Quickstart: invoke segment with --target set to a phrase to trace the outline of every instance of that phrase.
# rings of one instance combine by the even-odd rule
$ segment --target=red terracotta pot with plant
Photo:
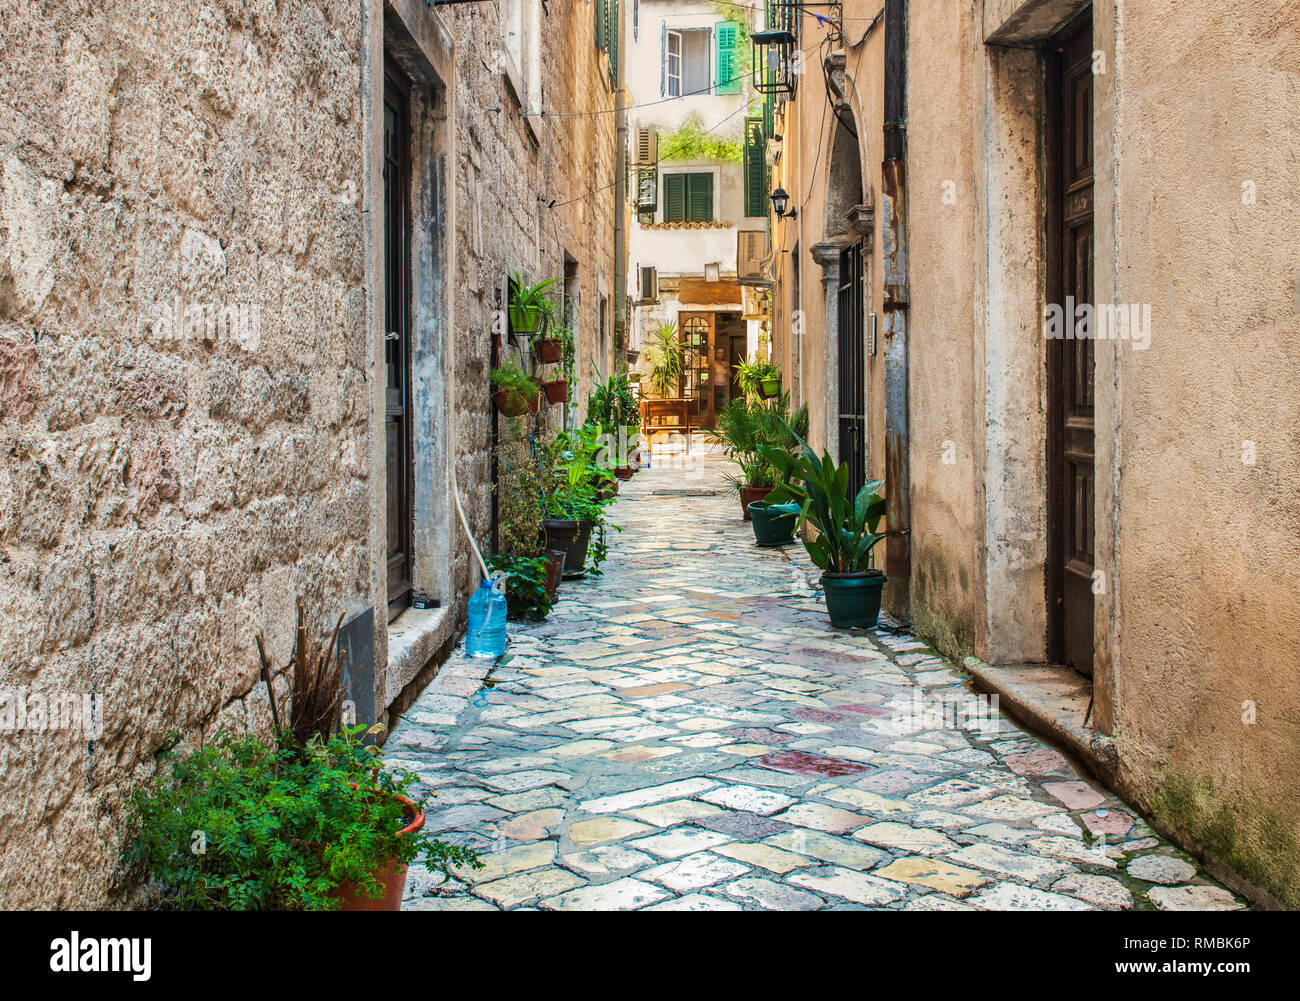
[[[543,387],[548,403],[553,405],[568,402],[569,396],[568,383],[566,379],[555,379],[543,383]]]
[[[407,863],[399,862],[392,856],[377,863],[371,873],[383,886],[383,891],[379,897],[372,899],[350,881],[343,881],[331,894],[340,901],[339,911],[396,911],[400,909],[405,890],[408,867]],[[397,832],[398,837],[410,836],[423,829],[425,822],[425,813],[412,801],[403,795],[394,795],[394,799],[402,804],[405,816],[412,818],[408,824]]]

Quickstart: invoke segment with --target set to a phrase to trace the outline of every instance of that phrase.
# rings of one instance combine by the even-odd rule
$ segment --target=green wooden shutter
[[[608,29],[607,0],[596,0],[593,5],[595,18],[596,45],[599,50],[605,50],[608,46]]]
[[[663,203],[664,207],[663,218],[665,222],[675,222],[686,221],[686,174],[664,174],[663,179]]]
[[[688,174],[687,219],[692,222],[707,222],[713,220],[713,175],[710,173]]]
[[[609,75],[611,88],[617,89],[619,85],[619,19],[620,15],[619,6],[619,0],[606,0],[609,12],[609,28],[608,35],[609,47],[608,51],[609,61]]]
[[[749,217],[765,217],[768,213],[767,170],[765,151],[764,123],[762,117],[747,117],[745,121],[744,140],[744,183],[745,215]]]
[[[740,93],[741,83],[737,74],[738,62],[736,55],[738,33],[736,24],[726,21],[718,22],[714,33],[716,56],[716,93],[720,95],[732,95]]]

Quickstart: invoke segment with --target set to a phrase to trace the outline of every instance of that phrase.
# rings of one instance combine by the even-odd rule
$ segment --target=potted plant
[[[557,404],[567,402],[569,397],[568,381],[563,378],[543,381],[542,388],[549,404]]]
[[[877,624],[885,575],[872,566],[873,550],[885,536],[876,530],[885,512],[882,480],[867,482],[851,500],[848,495],[849,471],[848,463],[837,465],[827,452],[819,459],[802,439],[794,454],[775,447],[764,447],[765,454],[786,480],[768,498],[773,503],[797,503],[800,508],[800,525],[809,524],[816,533],[810,540],[805,534],[804,545],[811,559],[822,571],[821,581],[832,626],[871,628]]]
[[[613,496],[604,490],[614,482],[611,472],[601,464],[607,449],[601,428],[593,424],[586,424],[574,431],[560,433],[546,446],[543,479],[545,493],[543,505],[546,546],[566,551],[564,579],[584,576],[588,572],[598,574],[607,552],[606,531],[609,526],[604,513]]]
[[[599,426],[602,432],[627,453],[626,461],[612,470],[619,480],[630,480],[636,465],[632,457],[639,440],[639,431],[641,420],[639,403],[633,391],[628,373],[620,372],[611,376],[606,380],[596,382],[587,402],[587,421]]]
[[[675,397],[680,391],[680,380],[685,367],[685,355],[675,323],[663,323],[651,335],[642,353],[642,360],[647,369],[643,380],[656,395],[663,398]]]
[[[748,509],[757,545],[766,548],[779,547],[793,543],[801,506],[795,503],[772,504],[764,500],[750,503]]]
[[[272,739],[219,733],[215,740],[187,754],[176,753],[178,733],[160,753],[160,771],[133,794],[132,836],[124,861],[164,908],[218,910],[395,910],[400,907],[409,863],[419,860],[449,879],[459,879],[454,867],[482,868],[475,852],[436,840],[423,832],[424,809],[407,794],[419,779],[413,772],[383,768],[379,748],[364,741],[383,732],[383,725],[339,727],[341,651],[336,654],[337,624],[328,649],[309,641],[300,604],[297,641],[291,661],[291,705],[283,727],[262,638],[257,639],[272,721]]]
[[[509,306],[510,329],[513,333],[531,335],[554,317],[553,297],[561,279],[548,279],[535,283],[527,283],[518,271],[512,276]]]
[[[539,400],[539,387],[530,375],[513,359],[507,359],[502,365],[492,370],[491,381],[496,390],[493,395],[493,400],[499,411],[507,416],[516,417],[524,414],[537,412]]]
[[[562,363],[573,354],[574,344],[573,332],[554,318],[553,312],[547,314],[544,336],[533,340],[533,349],[538,361],[544,364],[553,364]]]
[[[726,477],[729,484],[739,494],[743,520],[752,520],[750,505],[765,499],[778,482],[779,473],[761,451],[766,445],[790,450],[808,432],[809,420],[806,405],[791,414],[789,394],[784,394],[770,406],[748,398],[735,398],[718,414],[715,428],[700,432],[707,441],[722,445],[727,454],[739,467],[739,474]]]
[[[490,571],[503,573],[505,577],[505,592],[509,618],[542,621],[549,615],[554,601],[554,593],[549,586],[551,573],[548,556],[516,557],[493,554],[486,558]],[[561,566],[564,557],[560,554]]]
[[[736,369],[736,381],[741,390],[748,396],[763,399],[774,399],[780,396],[782,375],[779,369],[772,361],[751,359],[737,364]]]

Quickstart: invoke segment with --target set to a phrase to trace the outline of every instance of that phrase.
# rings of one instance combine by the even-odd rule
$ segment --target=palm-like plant
[[[685,356],[675,323],[662,323],[655,329],[643,351],[643,357],[650,367],[648,378],[649,385],[659,396],[664,397],[677,393],[685,363]]]
[[[804,545],[816,565],[827,574],[865,574],[871,571],[873,550],[886,536],[876,530],[885,513],[882,479],[866,483],[853,499],[848,498],[849,468],[847,463],[837,465],[827,452],[820,459],[799,435],[799,448],[794,452],[766,446],[761,451],[785,480],[768,497],[769,503],[795,502],[801,505],[799,526],[811,522],[818,536],[810,541],[805,537]]]
[[[790,395],[786,393],[770,405],[753,399],[739,398],[732,400],[718,415],[715,428],[700,432],[708,442],[722,445],[727,454],[740,468],[740,474],[726,477],[732,488],[776,486],[780,473],[764,453],[766,447],[788,452],[796,447],[808,433],[809,419],[806,404],[792,414]]]

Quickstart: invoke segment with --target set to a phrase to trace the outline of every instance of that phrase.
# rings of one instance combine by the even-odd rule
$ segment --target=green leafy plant
[[[544,331],[555,324],[557,319],[555,297],[563,280],[558,278],[547,279],[532,283],[526,282],[520,272],[516,271],[512,276],[510,298],[510,320],[513,329],[523,331],[537,329],[530,320],[530,315],[538,317],[540,329]]]
[[[620,428],[626,428],[629,439],[640,427],[640,408],[630,380],[626,372],[618,372],[603,381],[597,379],[588,398],[586,410],[587,421],[600,427],[604,434],[616,437]]]
[[[589,550],[587,571],[597,574],[607,554],[606,535],[609,528],[620,531],[619,527],[608,523],[605,511],[613,499],[612,489],[616,480],[609,466],[609,442],[599,425],[589,423],[569,432],[562,432],[545,445],[543,466],[544,510],[546,518],[593,523],[595,543]]]
[[[771,361],[751,358],[736,365],[736,381],[743,393],[751,397],[759,395],[761,384],[766,381],[773,380],[780,381],[782,377],[780,369]]]
[[[726,453],[740,468],[740,474],[726,477],[732,488],[738,491],[742,486],[769,487],[777,485],[781,474],[764,450],[770,448],[788,453],[799,445],[808,432],[809,418],[806,404],[791,414],[790,394],[785,393],[769,404],[748,398],[733,399],[718,415],[715,428],[700,432],[707,441],[723,446]]]
[[[506,392],[506,409],[515,410],[526,408],[539,393],[538,386],[520,364],[512,358],[508,358],[499,366],[491,371],[491,383],[497,390]]]
[[[685,351],[679,339],[676,323],[665,323],[659,325],[651,335],[641,354],[649,369],[646,380],[653,391],[661,397],[675,396],[679,390],[681,377],[685,366]]]
[[[815,539],[804,538],[804,545],[814,563],[825,572],[840,574],[866,573],[872,571],[872,553],[885,536],[876,530],[885,513],[882,480],[867,482],[851,500],[848,495],[850,469],[847,463],[837,465],[827,452],[820,459],[799,435],[799,447],[792,453],[774,446],[763,446],[760,450],[784,480],[767,498],[769,504],[797,502],[800,506],[800,527],[809,522],[816,531]]]
[[[362,744],[365,728],[357,726],[302,745],[285,729],[269,747],[255,737],[220,734],[214,743],[187,755],[164,753],[159,774],[133,796],[135,835],[125,857],[150,882],[166,908],[213,910],[329,910],[339,907],[338,888],[346,882],[374,900],[384,888],[376,873],[390,858],[403,865],[420,860],[448,878],[459,879],[455,867],[482,868],[475,851],[436,840],[422,831],[398,835],[411,819],[400,799],[418,781],[414,773],[380,768],[379,749]]]
[[[526,558],[540,555],[543,513],[542,508],[543,495],[539,449],[520,418],[508,418],[499,424],[497,497],[500,523],[500,547],[503,554],[513,558]]]
[[[515,557],[497,554],[487,556],[486,560],[490,570],[504,574],[508,613],[511,618],[542,621],[549,615],[553,604],[546,587],[548,560],[544,557]]]

